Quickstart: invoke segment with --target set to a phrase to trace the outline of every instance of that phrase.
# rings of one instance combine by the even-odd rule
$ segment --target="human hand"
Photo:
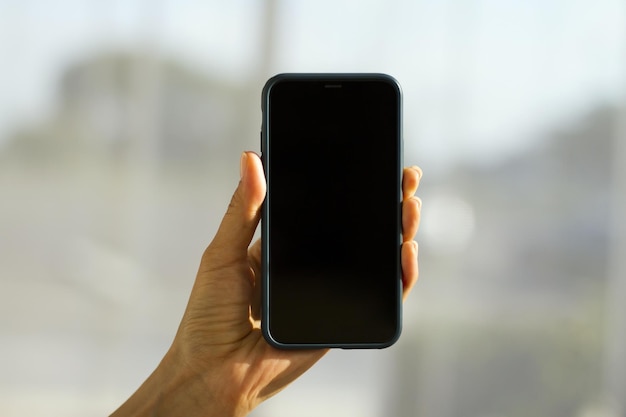
[[[259,241],[249,246],[259,221],[266,188],[261,161],[255,153],[247,152],[241,156],[241,179],[216,235],[204,253],[183,319],[170,349],[157,369],[140,388],[112,417],[148,415],[223,416],[245,416],[261,402],[277,393],[308,369],[326,353],[327,349],[307,350],[278,350],[267,344],[261,333],[259,319],[261,264],[261,247]],[[403,195],[402,211],[403,241],[401,253],[403,292],[404,300],[418,279],[417,244],[413,239],[419,226],[421,202],[415,195],[422,172],[418,167],[404,168],[402,185]]]

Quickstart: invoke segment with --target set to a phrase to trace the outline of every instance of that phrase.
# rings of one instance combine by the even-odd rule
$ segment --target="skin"
[[[266,188],[261,161],[257,155],[247,151],[241,157],[241,178],[215,237],[204,252],[186,310],[172,345],[155,371],[129,399],[113,413],[112,417],[142,416],[237,417],[245,416],[260,403],[279,392],[313,365],[326,353],[327,349],[309,350],[277,350],[266,343],[260,331],[259,314],[260,295],[259,291],[261,246],[259,241],[250,246],[253,235],[259,222]],[[403,242],[401,252],[403,295],[404,300],[418,279],[417,243],[413,239],[419,228],[421,200],[415,196],[422,173],[418,167],[404,168],[402,185],[403,197],[402,208]]]

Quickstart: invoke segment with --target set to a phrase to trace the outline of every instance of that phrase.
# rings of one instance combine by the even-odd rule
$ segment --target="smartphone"
[[[399,338],[401,327],[401,299],[402,291],[400,257],[401,239],[402,118],[400,85],[393,77],[382,74],[280,74],[270,79],[263,87],[261,149],[267,185],[262,217],[262,332],[267,342],[278,348],[383,348],[391,345]]]

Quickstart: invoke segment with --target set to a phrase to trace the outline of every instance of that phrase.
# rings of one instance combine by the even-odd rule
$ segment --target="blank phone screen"
[[[347,347],[375,347],[392,343],[399,336],[401,285],[400,255],[401,229],[401,147],[400,92],[396,83],[384,77],[361,78],[312,76],[289,78],[277,81],[266,91],[265,102],[263,156],[268,186],[263,219],[264,259],[264,326],[272,342],[287,347],[328,346]]]

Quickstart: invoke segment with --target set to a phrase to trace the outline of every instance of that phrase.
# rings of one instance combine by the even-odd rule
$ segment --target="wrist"
[[[192,369],[174,349],[170,349],[156,369],[131,397],[110,416],[113,417],[170,417],[183,415],[187,417],[243,417],[248,413],[238,403],[238,399],[225,394],[229,391],[219,380],[219,373],[215,373],[213,378],[204,372]]]

